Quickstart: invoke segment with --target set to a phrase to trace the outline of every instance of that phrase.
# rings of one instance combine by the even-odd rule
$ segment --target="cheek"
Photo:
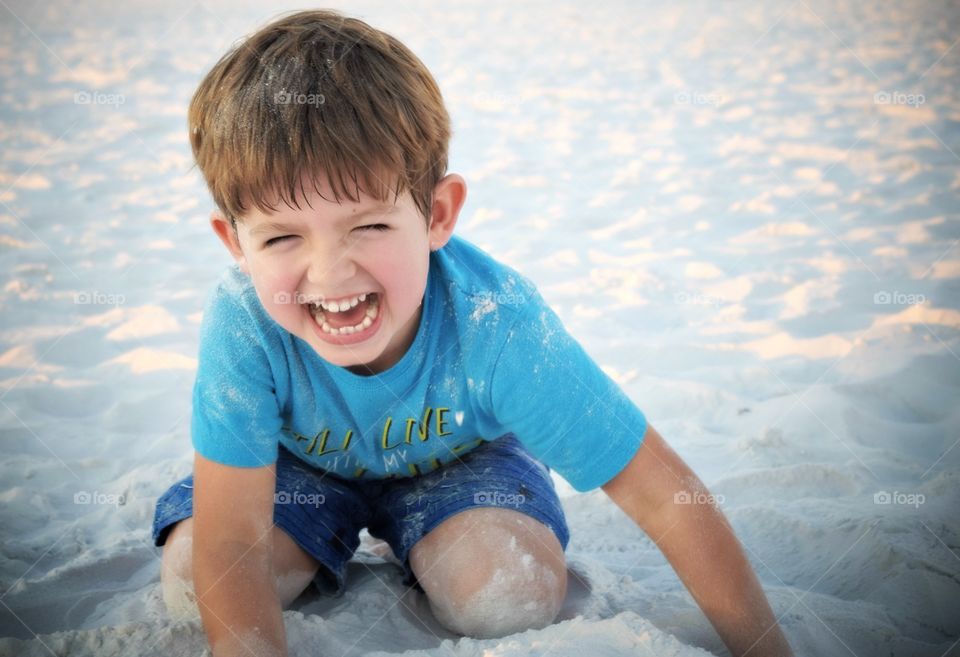
[[[377,262],[377,277],[383,286],[396,297],[402,297],[408,300],[418,301],[425,285],[429,264],[428,255],[413,255],[408,250],[404,255],[384,257]]]
[[[270,310],[272,315],[286,313],[291,309],[298,307],[294,298],[297,291],[296,286],[296,277],[275,272],[266,271],[262,268],[255,271],[253,278],[255,288],[262,305]]]

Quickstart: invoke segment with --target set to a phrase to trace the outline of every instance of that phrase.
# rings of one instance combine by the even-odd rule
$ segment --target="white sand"
[[[573,332],[708,484],[739,534],[798,655],[960,655],[960,447],[960,329],[958,3],[772,2],[720,5],[711,2],[643,3],[625,1],[592,3],[356,3],[347,9],[406,41],[436,73],[454,119],[451,169],[466,175],[471,191],[458,231],[533,278]],[[189,407],[201,301],[229,257],[206,227],[210,203],[186,144],[185,107],[198,81],[231,42],[277,12],[270,3],[199,2],[38,4],[19,0],[0,7],[0,256],[5,276],[0,299],[0,636],[2,655],[196,655],[206,644],[197,622],[171,622],[160,603],[159,559],[148,535],[156,496],[190,469]],[[569,547],[570,589],[558,624],[496,641],[457,639],[436,624],[423,597],[401,587],[400,572],[369,543],[351,568],[348,594],[335,600],[304,594],[285,615],[292,655],[674,655],[727,654],[656,547],[599,491],[579,496],[560,481],[573,537]]]

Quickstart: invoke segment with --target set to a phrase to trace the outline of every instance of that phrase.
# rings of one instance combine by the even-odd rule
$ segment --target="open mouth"
[[[370,327],[377,318],[379,311],[379,297],[376,292],[360,295],[355,304],[340,310],[330,306],[325,307],[319,303],[311,303],[305,304],[319,326],[324,333],[334,336],[350,335],[361,332]]]

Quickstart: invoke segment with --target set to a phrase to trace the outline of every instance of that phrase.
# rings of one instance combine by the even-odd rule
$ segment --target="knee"
[[[503,518],[502,514],[492,523],[485,522],[469,527],[465,526],[466,515],[441,530],[434,541],[428,541],[411,555],[411,562],[428,597],[431,608],[439,622],[455,633],[480,638],[494,638],[534,628],[543,628],[554,621],[565,599],[567,582],[567,572],[562,548],[550,530],[529,518],[522,518],[517,525],[513,517]],[[456,541],[452,547],[444,538]],[[448,529],[453,536],[444,537]]]
[[[497,638],[529,629],[542,629],[554,621],[562,605],[566,588],[566,570],[561,575],[543,563],[528,563],[517,568],[503,567],[494,569],[484,578],[468,576],[453,586],[450,595],[441,595],[430,599],[430,605],[437,619],[446,627],[456,633],[477,638]]]
[[[179,522],[170,533],[162,551],[161,566],[161,593],[169,616],[175,619],[187,619],[200,617],[192,579],[192,537],[189,531],[189,519]]]
[[[200,614],[193,583],[192,536],[192,518],[187,518],[176,524],[170,532],[163,548],[161,562],[161,582],[162,596],[169,615],[176,619],[199,618]],[[319,563],[305,552],[279,528],[273,528],[273,570],[276,592],[282,607],[287,608],[312,581],[319,567]]]

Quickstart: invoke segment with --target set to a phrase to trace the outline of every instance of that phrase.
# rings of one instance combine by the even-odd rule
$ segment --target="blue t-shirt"
[[[531,281],[456,235],[442,248],[432,253],[420,322],[414,341],[401,360],[384,372],[363,377],[325,361],[306,343],[273,322],[260,303],[250,278],[234,265],[228,268],[207,300],[200,332],[199,362],[193,395],[192,439],[195,450],[208,459],[228,465],[250,467],[275,463],[280,443],[305,462],[345,478],[380,478],[421,475],[442,466],[486,441],[511,432],[541,461],[584,492],[610,481],[636,453],[646,430],[645,416],[568,333]]]

